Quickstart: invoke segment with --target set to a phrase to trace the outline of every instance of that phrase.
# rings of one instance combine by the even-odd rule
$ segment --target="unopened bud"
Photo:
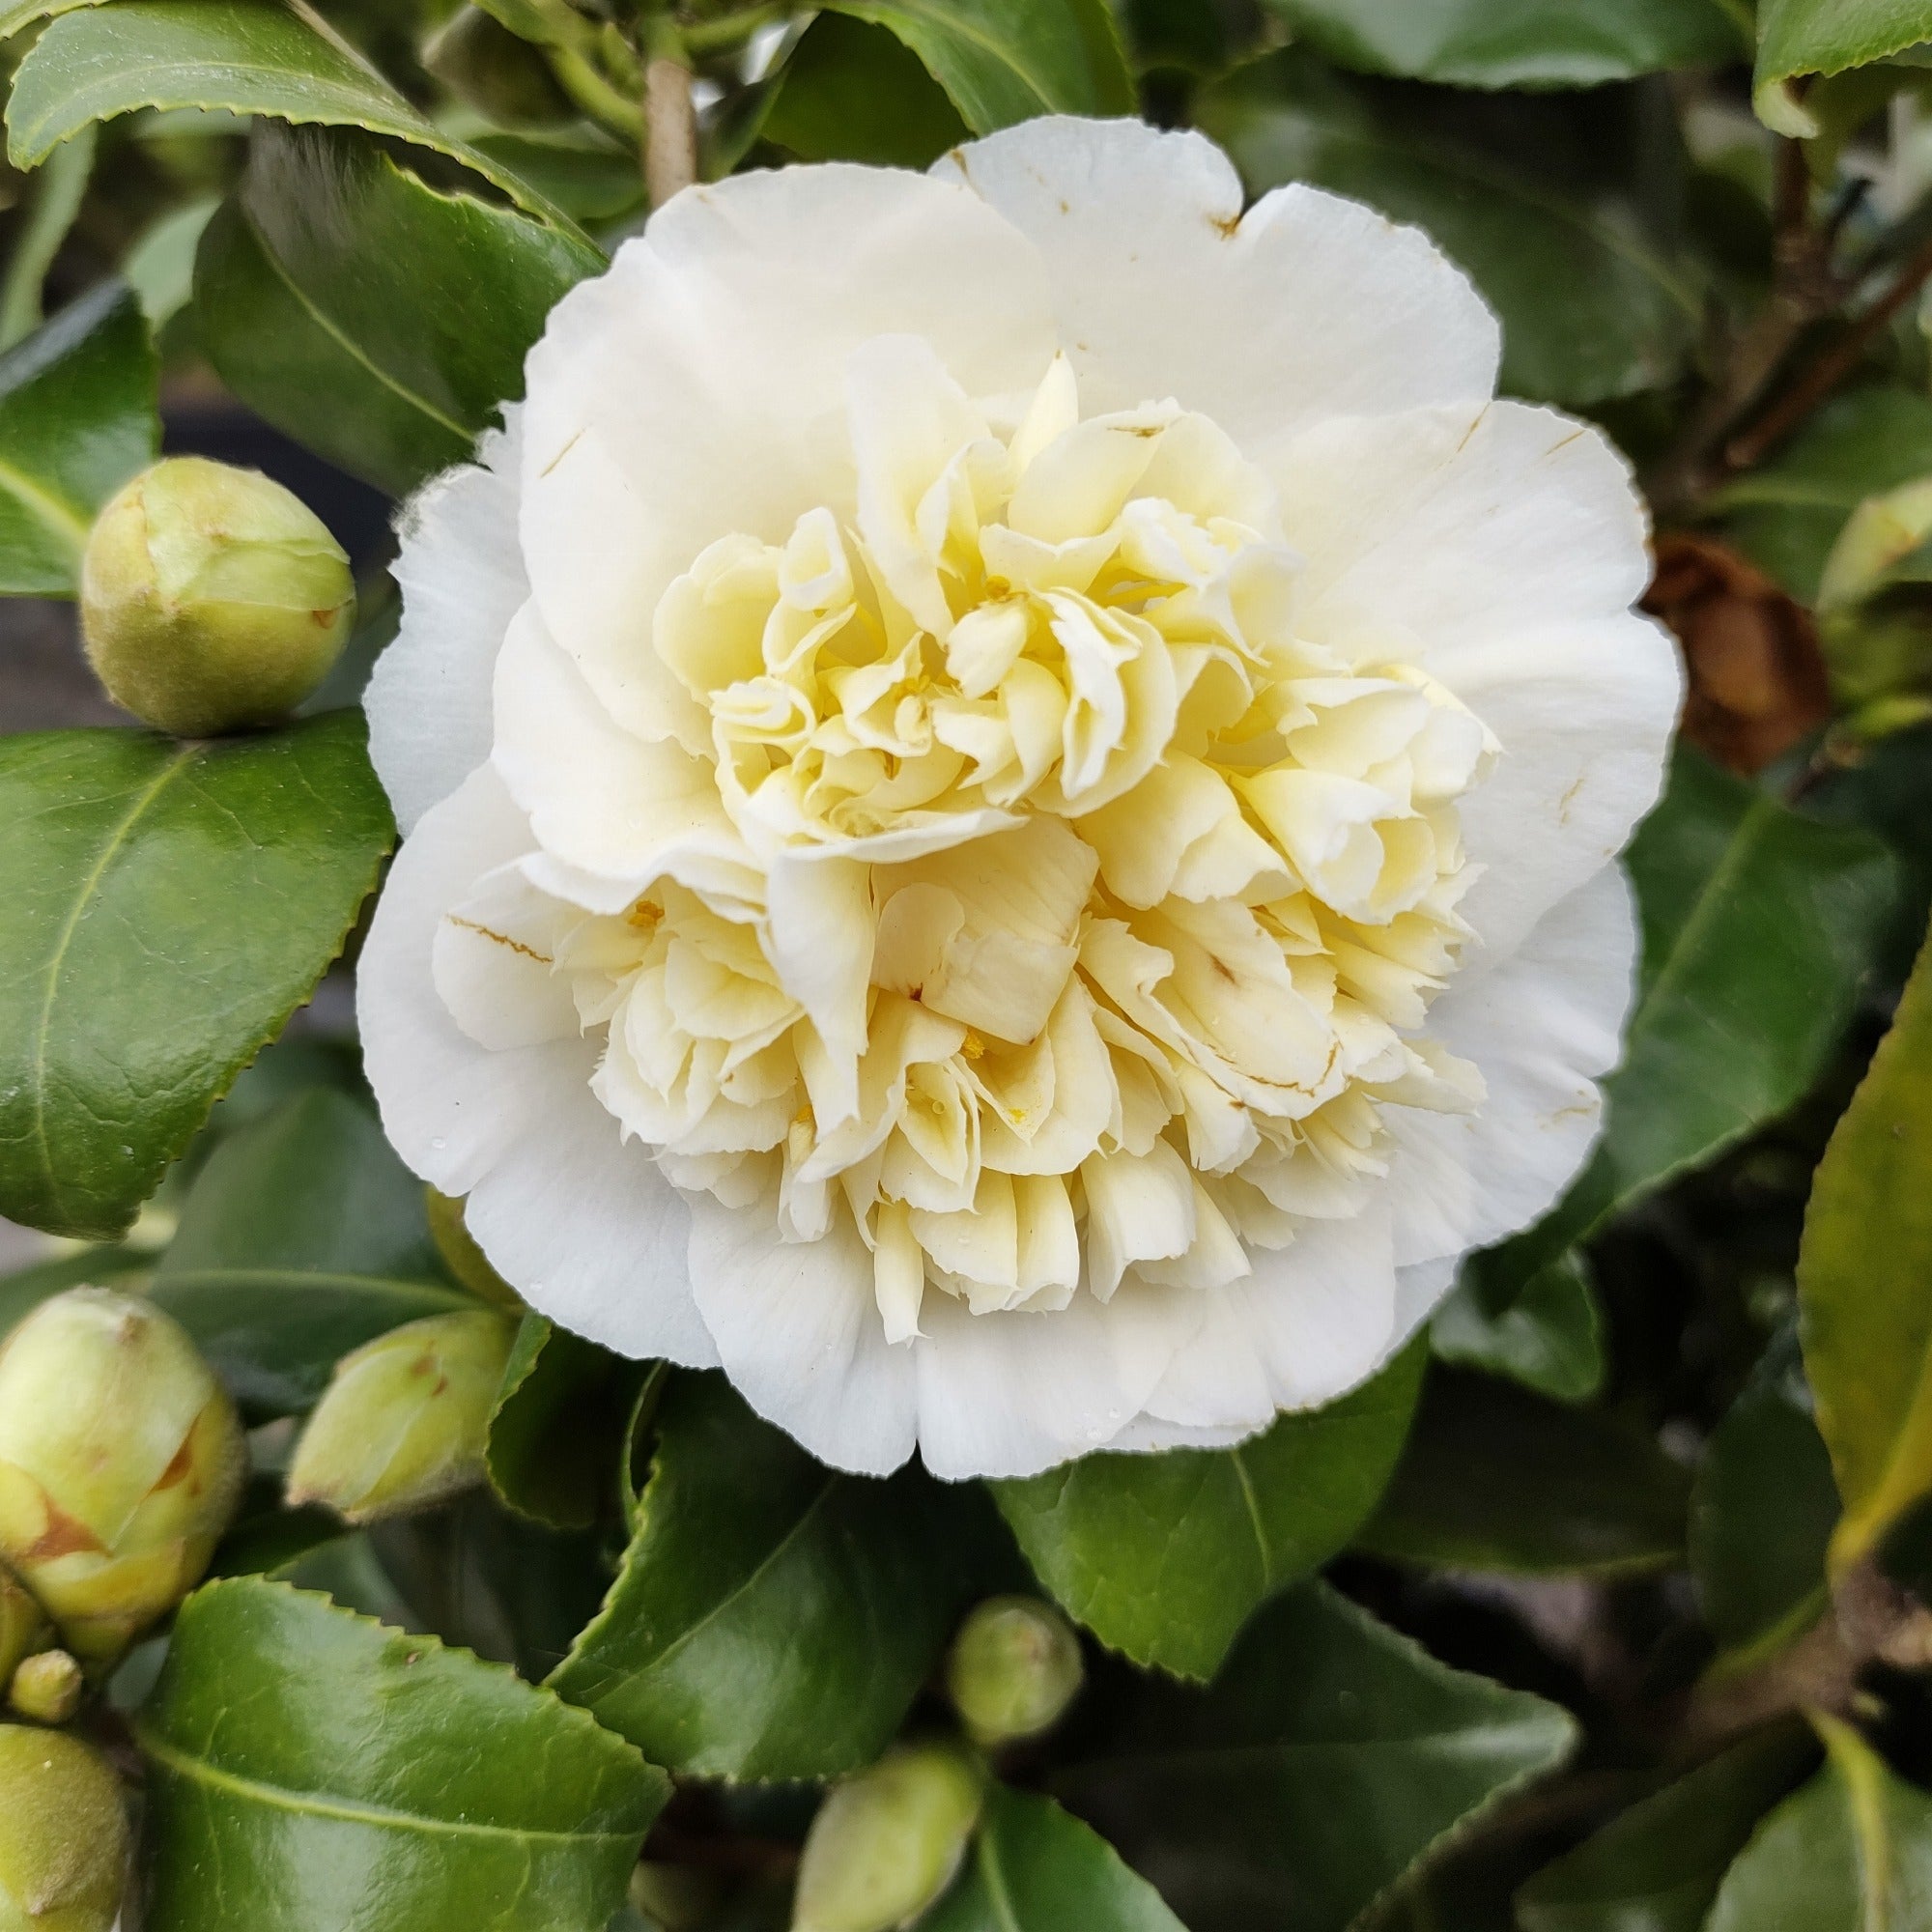
[[[1045,1603],[1023,1597],[1001,1597],[982,1602],[967,1616],[949,1656],[946,1674],[947,1690],[971,1737],[987,1747],[1035,1737],[1056,1722],[1080,1689],[1085,1669],[1078,1641],[1065,1618]]]
[[[45,1618],[36,1599],[5,1569],[0,1567],[0,1685],[9,1682],[20,1662],[43,1644],[48,1633]]]
[[[108,695],[145,723],[181,736],[206,735],[278,721],[314,691],[335,662],[354,623],[355,592],[347,556],[323,524],[290,492],[265,475],[198,458],[166,458],[128,483],[101,511],[88,539],[81,570],[80,611],[87,655]]]
[[[99,1288],[78,1288],[52,1298],[28,1315],[0,1347],[0,1556],[53,1620],[67,1648],[92,1667],[112,1663],[139,1633],[173,1608],[198,1581],[239,1501],[246,1472],[246,1444],[233,1406],[187,1336],[171,1319],[144,1299]]]
[[[0,1932],[109,1932],[118,1916],[128,1856],[128,1828],[117,1778],[101,1759],[71,1736],[15,1725],[0,1725]]]
[[[803,1847],[791,1932],[890,1932],[910,1923],[944,1892],[959,1867],[983,1803],[983,1774],[963,1750],[948,1745],[896,1748],[872,1766],[833,1787],[814,1818]]]
[[[430,1506],[474,1485],[483,1476],[488,1426],[516,1332],[514,1322],[493,1311],[479,1309],[428,1318],[401,1325],[343,1358],[298,1443],[288,1481],[289,1504],[322,1503],[355,1524]]]
[[[1932,478],[1922,478],[1860,503],[1845,523],[1824,565],[1816,604],[1817,611],[1828,613],[1860,604],[1886,586],[1893,572],[1932,535]]]
[[[484,1300],[523,1313],[526,1306],[514,1289],[496,1270],[467,1227],[464,1202],[429,1186],[425,1190],[427,1214],[432,1237],[440,1255],[458,1282]]]
[[[38,1724],[64,1725],[78,1710],[86,1685],[78,1661],[66,1651],[56,1649],[41,1652],[23,1661],[13,1675],[8,1701],[15,1712]]]

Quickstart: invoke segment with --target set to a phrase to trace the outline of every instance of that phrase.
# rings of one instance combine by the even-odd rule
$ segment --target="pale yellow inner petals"
[[[708,717],[718,798],[755,869],[807,853],[865,868],[810,875],[792,898],[822,906],[836,945],[768,913],[658,880],[617,918],[580,915],[544,938],[584,1027],[609,1026],[596,1093],[676,1182],[749,1208],[773,1200],[786,1239],[814,1241],[848,1215],[873,1255],[877,1307],[891,1340],[911,1338],[934,1289],[980,1310],[1061,1308],[1078,1291],[1108,1299],[1125,1278],[1209,1289],[1250,1272],[1250,1250],[1288,1244],[1299,1219],[1351,1214],[1385,1165],[1385,1104],[1464,1110],[1482,1099],[1481,1077],[1419,1032],[1467,936],[1455,907],[1468,884],[1455,805],[1497,752],[1482,724],[1384,638],[1306,638],[1295,623],[1299,573],[1268,483],[1213,424],[1168,402],[1082,422],[1069,366],[1057,359],[1035,394],[1006,406],[968,399],[920,340],[882,337],[851,368],[851,512],[810,508],[781,541],[728,535],[696,558],[656,610],[652,647]],[[839,1048],[804,980],[867,955],[863,1047]]]

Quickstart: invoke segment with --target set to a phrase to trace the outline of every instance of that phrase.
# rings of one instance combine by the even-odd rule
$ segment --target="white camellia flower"
[[[554,313],[503,431],[417,499],[403,529],[404,623],[369,692],[374,754],[407,834],[362,958],[359,1011],[387,1132],[534,1308],[619,1351],[723,1368],[755,1406],[833,1464],[885,1472],[918,1450],[940,1475],[1025,1474],[1095,1448],[1225,1443],[1347,1391],[1384,1361],[1448,1289],[1461,1256],[1526,1225],[1557,1197],[1591,1149],[1632,987],[1635,930],[1616,853],[1657,792],[1680,685],[1672,646],[1629,608],[1647,579],[1644,522],[1624,465],[1594,430],[1545,410],[1495,401],[1496,323],[1421,234],[1298,185],[1248,210],[1228,161],[1206,140],[1131,124],[1044,119],[954,152],[928,176],[837,165],[749,175],[682,193]]]

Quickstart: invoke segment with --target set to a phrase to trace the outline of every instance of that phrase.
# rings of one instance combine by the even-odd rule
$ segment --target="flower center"
[[[862,864],[864,1043],[846,1054],[781,966],[758,909],[659,880],[623,916],[583,919],[556,953],[586,1026],[609,1024],[596,1093],[677,1182],[744,1206],[768,1198],[787,1239],[817,1240],[845,1219],[872,1253],[877,1305],[893,1340],[917,1333],[923,1296],[938,1288],[977,1310],[1062,1307],[1080,1290],[1107,1299],[1126,1278],[1209,1288],[1249,1272],[1248,1249],[1287,1243],[1300,1219],[1350,1213],[1383,1163],[1385,1107],[1472,1108],[1482,1080],[1422,1031],[1468,932],[1455,910],[1468,884],[1455,805],[1496,755],[1485,727],[1385,636],[1305,638],[1296,628],[1298,558],[1266,478],[1209,420],[1165,402],[1082,421],[1065,358],[1017,404],[970,400],[915,338],[880,338],[853,358],[849,486],[781,532],[726,535],[699,554],[657,608],[650,645],[699,708],[719,801],[754,874],[800,851]]]

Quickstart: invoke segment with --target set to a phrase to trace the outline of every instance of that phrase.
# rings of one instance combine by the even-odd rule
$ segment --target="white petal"
[[[921,1321],[926,1334],[911,1348],[918,1370],[920,1448],[927,1467],[941,1478],[1025,1476],[1107,1444],[1133,1417],[1203,1318],[1203,1298],[1194,1291],[1157,1288],[1128,1280],[1106,1305],[1082,1292],[1060,1312],[972,1314],[950,1295],[928,1293]]]
[[[1398,1145],[1387,1187],[1396,1217],[1396,1260],[1405,1266],[1485,1246],[1530,1224],[1557,1200],[1586,1160],[1599,1133],[1603,1103],[1597,1081],[1616,1064],[1634,985],[1638,934],[1630,890],[1620,868],[1612,864],[1547,914],[1514,954],[1492,965],[1480,960],[1455,979],[1430,1010],[1430,1035],[1481,1070],[1488,1094],[1474,1113],[1453,1115],[1389,1106],[1384,1119]]]
[[[578,916],[529,886],[515,862],[489,874],[441,917],[433,942],[432,972],[438,993],[463,1032],[481,1045],[500,1051],[576,1036],[582,1030],[568,979],[554,971],[557,943],[564,925]]]
[[[649,620],[666,587],[714,540],[737,529],[781,544],[801,513],[823,504],[848,520],[856,506],[843,406],[846,358],[859,344],[885,333],[923,336],[969,395],[1032,390],[1055,355],[1044,271],[1032,245],[989,208],[956,185],[895,170],[831,165],[741,175],[680,194],[619,250],[611,271],[565,296],[528,359],[523,533],[533,589],[553,631],[618,718],[641,733],[664,728],[647,643]]]
[[[774,862],[767,882],[767,915],[762,926],[765,950],[783,990],[802,1006],[817,1030],[829,1063],[824,1083],[814,1082],[814,1098],[822,1132],[848,1121],[858,1106],[857,1064],[866,1047],[867,991],[873,953],[875,922],[867,866],[832,848],[814,847],[781,852]]]
[[[791,1434],[821,1461],[857,1472],[885,1475],[913,1452],[918,1421],[915,1354],[925,1343],[889,1344],[876,1303],[874,1264],[846,1215],[837,1215],[831,1233],[815,1243],[781,1242],[768,1203],[732,1210],[706,1195],[691,1201],[690,1264],[694,1294],[729,1378],[757,1411]],[[934,1304],[948,1298],[928,1293],[922,1319],[928,1326]]]
[[[404,608],[397,635],[377,661],[364,696],[370,730],[370,754],[404,833],[490,754],[494,664],[508,623],[528,594],[517,537],[521,429],[519,405],[504,409],[504,430],[486,433],[478,446],[478,462],[433,478],[405,507],[398,524],[400,553],[393,567]]]
[[[952,152],[934,170],[967,182],[1036,242],[1050,270],[1058,323],[1089,414],[1171,397],[1212,417],[1251,457],[1327,415],[1378,413],[1492,393],[1499,355],[1498,326],[1464,276],[1423,235],[1355,204],[1300,185],[1268,193],[1242,218],[1242,189],[1226,156],[1197,132],[1161,133],[1138,122],[1033,120]]]
[[[1299,621],[1307,635],[1350,648],[1407,640],[1422,664],[1491,728],[1502,749],[1493,773],[1461,806],[1468,858],[1487,869],[1460,909],[1492,955],[1510,952],[1543,912],[1599,869],[1656,798],[1683,684],[1675,646],[1660,629],[1628,612],[1649,578],[1644,517],[1624,461],[1597,431],[1549,411],[1502,402],[1479,411],[1433,411],[1369,422],[1335,422],[1299,440],[1275,467],[1290,536],[1309,556]]]
[[[671,740],[639,738],[617,724],[599,702],[575,664],[554,642],[534,604],[527,604],[513,621],[497,667],[495,765],[529,819],[550,861],[626,883],[636,892],[667,873],[696,890],[741,888],[750,857],[719,798],[713,766]]]
[[[621,1146],[617,1126],[588,1090],[597,1045],[576,1036],[504,1052],[490,1052],[461,1033],[434,988],[431,961],[434,937],[447,908],[472,892],[477,880],[527,849],[528,830],[491,767],[483,766],[421,821],[393,865],[357,968],[357,1010],[365,1065],[389,1139],[413,1171],[448,1194],[469,1196],[468,1223],[492,1262],[533,1305],[564,1324],[625,1352],[704,1365],[716,1358],[694,1311],[682,1263],[684,1205],[640,1150]]]

